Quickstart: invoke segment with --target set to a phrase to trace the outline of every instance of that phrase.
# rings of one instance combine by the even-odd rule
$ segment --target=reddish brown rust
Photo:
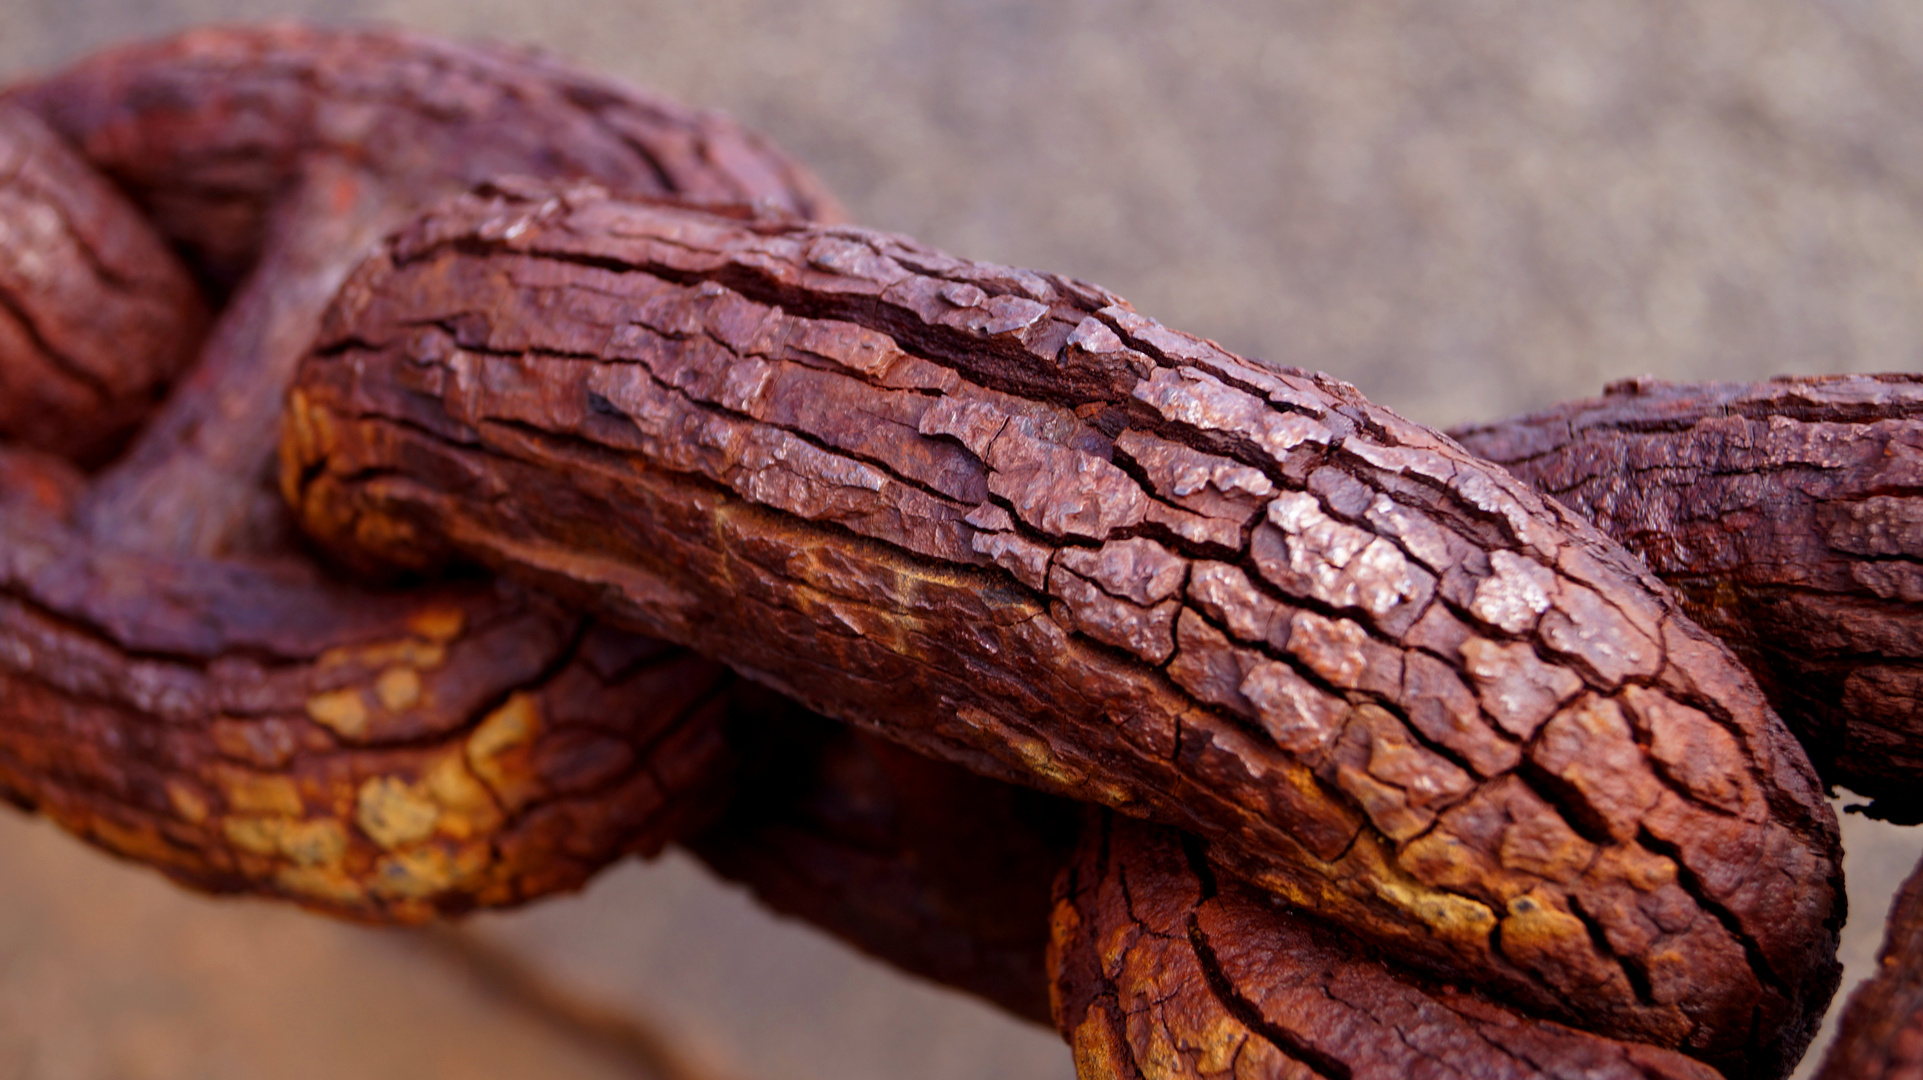
[[[1913,819],[1923,813],[1916,777],[1923,774],[1923,482],[1923,376],[1899,374],[1778,379],[1760,383],[1671,384],[1645,379],[1611,386],[1603,397],[1453,434],[1472,451],[1497,462],[1586,517],[1639,554],[1680,593],[1689,612],[1748,662],[1776,707],[1803,741],[1824,778],[1878,798],[1883,812]]]
[[[808,713],[766,691],[758,708],[737,710],[730,740],[750,765],[737,778],[738,794],[718,826],[687,842],[690,849],[723,876],[749,885],[770,908],[807,921],[904,970],[977,994],[1019,1016],[1049,1024],[1045,955],[1053,878],[1068,860],[1079,816],[1075,804],[976,775]]]
[[[363,249],[425,202],[499,176],[586,177],[627,192],[759,205],[807,217],[838,214],[819,184],[781,151],[718,114],[701,114],[519,51],[459,46],[394,31],[334,30],[286,25],[196,30],[169,40],[106,52],[9,96],[36,111],[128,192],[171,240],[193,253],[210,280],[231,284],[248,272],[187,387],[155,418],[131,453],[90,493],[81,518],[95,537],[139,532],[149,550],[217,557],[264,538],[256,489],[227,478],[270,457],[276,439],[277,405],[293,364],[312,337],[321,311]]]
[[[1483,1080],[1562,1078],[1576,1080],[1713,1080],[1715,1070],[1672,1051],[1611,1040],[1519,1014],[1460,987],[1427,987],[1397,975],[1348,937],[1232,880],[1219,881],[1199,851],[1168,829],[1093,813],[1080,851],[1059,879],[1050,956],[1057,1024],[1071,1041],[1080,1080],[1271,1080],[1400,1080],[1413,1076]]]
[[[1843,1012],[1837,1035],[1823,1062],[1817,1080],[1916,1080],[1923,1075],[1923,864],[1919,865],[1892,902],[1885,941],[1879,955],[1879,972],[1851,995]]]
[[[54,455],[22,447],[0,447],[0,511],[34,514],[57,519],[68,516],[85,489],[86,477],[72,462]]]
[[[690,645],[831,714],[991,775],[1158,818],[1205,836],[1217,865],[1434,972],[1481,982],[1515,1003],[1610,1034],[1680,1047],[1735,1074],[1773,1075],[1798,1053],[1835,982],[1836,826],[1804,757],[1741,668],[1627,552],[1507,476],[1330,379],[1257,366],[1145,318],[1103,289],[1053,276],[965,262],[881,233],[740,220],[576,190],[500,189],[443,207],[403,231],[349,281],[293,396],[283,480],[307,527],[330,546],[420,567],[473,557],[656,635]]]
[[[0,451],[8,498],[0,497],[0,792],[97,844],[201,888],[262,892],[351,917],[405,922],[577,888],[600,866],[631,851],[649,852],[702,823],[724,797],[727,763],[720,726],[732,677],[715,663],[480,586],[431,587],[387,596],[328,582],[295,558],[241,564],[169,558],[89,543],[45,511],[63,479]]]
[[[135,190],[173,238],[203,251],[220,274],[245,273],[196,368],[121,464],[90,484],[54,458],[0,450],[0,789],[84,836],[206,888],[260,890],[354,917],[405,921],[577,887],[596,868],[628,851],[647,851],[706,822],[727,792],[722,720],[737,680],[714,662],[591,623],[540,600],[469,583],[381,593],[330,580],[291,545],[272,486],[272,441],[291,368],[340,278],[380,229],[424,197],[496,168],[631,181],[646,190],[800,195],[807,185],[779,156],[722,120],[661,108],[525,58],[481,54],[401,36],[285,29],[206,32],[110,55],[15,96],[41,110]],[[100,409],[81,401],[64,420],[80,427],[100,421]]]
[[[206,310],[187,271],[131,205],[29,112],[0,102],[0,437],[97,465],[112,455],[153,405],[168,382],[193,355],[205,326]]]
[[[39,114],[136,200],[163,233],[188,250],[211,280],[233,284],[259,261],[272,208],[301,181],[315,155],[345,158],[413,197],[509,176],[591,177],[620,191],[724,203],[763,204],[796,216],[826,221],[842,216],[832,197],[809,172],[764,138],[716,112],[698,112],[637,88],[577,70],[531,51],[488,45],[463,45],[399,30],[326,28],[288,23],[206,28],[98,53],[43,81],[11,88],[6,94]]]

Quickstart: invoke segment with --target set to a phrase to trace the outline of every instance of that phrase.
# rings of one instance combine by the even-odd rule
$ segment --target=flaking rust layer
[[[728,794],[732,762],[722,732],[735,678],[716,663],[483,586],[440,586],[384,595],[331,583],[297,558],[222,564],[93,545],[63,521],[59,464],[0,452],[0,794],[97,844],[204,890],[265,893],[354,919],[405,923],[577,889],[600,867],[628,853],[649,853],[706,823]]]
[[[1058,1025],[1071,1041],[1080,1080],[1398,1080],[1413,1076],[1517,1080],[1713,1080],[1715,1070],[1673,1051],[1613,1040],[1513,1012],[1478,995],[1469,987],[1424,985],[1399,974],[1345,936],[1238,883],[1219,881],[1204,858],[1170,830],[1108,815],[1091,814],[1081,848],[1058,881],[1050,960]]]
[[[718,115],[696,113],[518,52],[462,47],[401,33],[278,26],[210,29],[101,54],[45,81],[8,90],[0,115],[21,120],[0,136],[0,230],[54,245],[9,248],[0,271],[0,302],[23,297],[6,269],[91,244],[101,276],[136,275],[99,233],[120,219],[72,211],[87,192],[121,186],[149,220],[116,202],[98,213],[124,216],[182,284],[169,315],[193,327],[201,302],[152,232],[187,250],[203,279],[227,294],[203,353],[163,403],[146,394],[133,418],[146,422],[124,456],[91,477],[56,456],[0,446],[0,791],[97,843],[206,889],[261,891],[355,918],[404,922],[576,888],[595,870],[628,852],[648,852],[705,824],[727,795],[732,763],[722,727],[739,680],[713,661],[571,614],[536,596],[472,582],[383,591],[330,578],[292,536],[273,484],[273,451],[288,381],[337,285],[371,242],[425,201],[497,172],[594,178],[629,189],[821,212],[831,207],[809,176],[777,149]],[[113,402],[72,395],[44,401],[38,419],[63,431],[124,431]],[[138,339],[69,334],[75,370],[108,371]],[[34,358],[0,348],[0,387],[14,386]],[[73,229],[31,228],[54,198]],[[73,159],[20,108],[36,114],[80,153]],[[120,296],[105,288],[83,311],[109,313]],[[78,448],[38,441],[89,464]],[[70,193],[45,178],[73,173]]]
[[[177,373],[192,359],[206,326],[207,309],[186,269],[132,204],[29,112],[0,101],[0,438],[97,466],[112,456],[149,412]]]
[[[1615,384],[1600,398],[1453,433],[1463,444],[1583,515],[1640,556],[1680,593],[1688,612],[1746,659],[1772,701],[1808,749],[1823,778],[1877,798],[1879,813],[1908,821],[1923,818],[1917,780],[1923,766],[1923,471],[1923,376],[1892,374],[1783,378],[1760,383],[1673,384],[1647,379]]]
[[[1214,865],[1437,975],[1473,980],[1520,1006],[1606,1034],[1683,1049],[1736,1075],[1776,1075],[1798,1054],[1833,987],[1840,902],[1835,822],[1805,758],[1741,666],[1626,551],[1505,474],[1327,377],[1267,368],[1155,323],[1098,286],[950,257],[896,236],[610,198],[596,189],[504,186],[446,205],[403,230],[348,281],[290,399],[282,483],[309,532],[350,559],[429,567],[468,557],[719,659],[822,711],[982,772],[1175,825],[1205,838]]]
[[[255,486],[228,482],[272,457],[285,385],[341,281],[367,248],[429,202],[498,176],[586,178],[625,192],[756,206],[799,216],[834,218],[839,210],[811,174],[774,145],[718,113],[703,113],[518,49],[456,44],[400,31],[277,25],[208,28],[99,53],[45,80],[10,88],[4,97],[32,112],[129,196],[163,237],[182,250],[224,301],[219,322],[192,373],[147,424],[129,453],[100,477],[77,515],[89,533],[105,538],[138,534],[149,550],[210,557],[244,551],[266,534]]]

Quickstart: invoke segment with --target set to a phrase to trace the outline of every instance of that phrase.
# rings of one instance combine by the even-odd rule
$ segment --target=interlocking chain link
[[[1257,365],[1158,324],[1096,285],[950,257],[901,238],[852,229],[807,170],[741,127],[524,55],[393,34],[284,27],[211,30],[107,53],[0,98],[0,792],[93,842],[203,889],[256,891],[355,919],[412,922],[576,888],[611,859],[680,841],[771,900],[897,963],[1061,1027],[1083,1077],[1320,1075],[1777,1076],[1796,1060],[1833,988],[1841,899],[1836,827],[1813,772],[1749,674],[1632,555],[1502,471],[1328,378]],[[1910,605],[1904,467],[1922,443],[1898,429],[1858,512],[1811,510],[1857,586]],[[1805,423],[1913,423],[1904,381],[1785,392]],[[1500,452],[1554,487],[1562,466],[1522,421]],[[1879,674],[1858,698],[1898,701],[1907,682]],[[1713,576],[1716,560],[1679,556],[1678,572]],[[1725,611],[1711,579],[1691,611]]]

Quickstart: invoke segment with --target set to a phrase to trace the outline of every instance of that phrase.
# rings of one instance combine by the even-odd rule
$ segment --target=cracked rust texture
[[[1837,1035],[1823,1062],[1817,1080],[1916,1080],[1923,1077],[1923,865],[1919,865],[1893,900],[1884,944],[1879,954],[1879,972],[1853,992],[1843,1012]]]
[[[301,179],[314,155],[350,158],[396,187],[430,193],[466,188],[502,176],[588,176],[619,190],[724,203],[763,203],[804,218],[838,219],[841,211],[819,181],[771,142],[718,113],[694,110],[622,83],[577,71],[551,58],[509,47],[459,44],[398,30],[326,28],[289,23],[205,28],[98,53],[44,80],[13,87],[5,94],[36,112],[133,198],[167,237],[191,252],[202,272],[217,282],[234,283],[259,260],[271,209]]]
[[[1069,1039],[1081,1080],[1400,1080],[1407,1077],[1473,1080],[1713,1080],[1716,1071],[1674,1051],[1602,1037],[1524,1015],[1456,987],[1429,987],[1394,972],[1354,940],[1232,880],[1219,881],[1199,849],[1170,830],[1101,813],[1091,815],[1081,849],[1059,878],[1049,959],[1057,1024]]]
[[[132,205],[29,112],[0,102],[0,436],[95,465],[110,457],[154,404],[170,379],[191,359],[205,327],[206,310],[189,273]]]
[[[1507,475],[1326,377],[1260,366],[1158,324],[1101,288],[1050,275],[962,261],[893,235],[722,217],[574,190],[493,190],[443,206],[402,231],[349,280],[290,399],[282,482],[305,527],[329,547],[405,566],[434,567],[460,555],[509,572],[640,630],[697,648],[823,712],[990,775],[1161,820],[1201,835],[1225,870],[1437,973],[1474,981],[1525,1007],[1606,1033],[1685,1049],[1736,1074],[1774,1075],[1801,1050],[1838,977],[1833,950],[1842,915],[1835,824],[1805,757],[1739,664],[1625,550]]]
[[[274,25],[207,29],[106,52],[6,95],[33,111],[123,189],[169,240],[185,250],[218,292],[239,285],[189,383],[151,423],[132,452],[103,476],[79,517],[99,537],[139,530],[149,546],[178,554],[222,555],[264,534],[231,499],[254,499],[255,489],[226,482],[230,474],[272,457],[278,415],[254,399],[278,397],[328,301],[363,250],[424,203],[497,176],[582,177],[628,192],[758,206],[827,219],[840,213],[816,180],[773,145],[717,113],[701,113],[517,50],[456,45],[404,33]]]
[[[717,825],[685,845],[722,876],[748,885],[765,905],[817,926],[896,967],[971,992],[1025,1019],[1050,1024],[1045,963],[1053,881],[1074,847],[1079,811],[1077,804],[968,772],[802,710],[765,690],[766,704],[736,712],[729,738],[745,764],[736,781],[737,795]]]
[[[1611,386],[1603,397],[1453,434],[1465,445],[1588,518],[1643,558],[1678,591],[1691,615],[1747,660],[1774,704],[1803,741],[1824,779],[1879,798],[1879,812],[1911,819],[1923,812],[1916,779],[1923,774],[1923,483],[1923,376],[1896,374],[1779,379],[1757,383],[1673,384],[1643,379]]]
[[[295,558],[246,563],[174,558],[87,542],[60,519],[80,481],[56,462],[0,451],[0,793],[96,844],[204,890],[262,892],[350,918],[406,922],[578,888],[599,867],[629,852],[648,852],[703,823],[724,796],[729,761],[720,730],[733,677],[716,663],[483,586],[448,585],[381,595],[327,581]]]
[[[775,151],[721,119],[686,113],[517,55],[483,53],[399,35],[282,29],[203,31],[107,55],[16,94],[130,190],[169,238],[199,252],[212,278],[238,277],[199,360],[118,463],[91,480],[50,454],[0,448],[0,789],[84,837],[204,888],[266,892],[350,917],[405,922],[575,887],[598,867],[629,851],[650,851],[705,824],[728,794],[724,722],[738,680],[717,664],[483,583],[376,592],[330,579],[293,543],[273,484],[275,435],[289,378],[338,282],[382,229],[423,199],[498,169],[596,177],[648,191],[801,199],[809,183]],[[82,401],[65,420],[81,427],[101,418]]]

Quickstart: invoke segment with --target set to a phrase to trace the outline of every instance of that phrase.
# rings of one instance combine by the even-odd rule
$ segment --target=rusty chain
[[[1332,378],[1254,364],[1148,319],[1096,285],[962,259],[849,226],[804,168],[740,127],[523,55],[391,34],[275,27],[211,30],[101,55],[0,101],[0,791],[93,842],[201,889],[258,891],[348,918],[408,923],[576,888],[610,860],[679,842],[765,898],[890,961],[1060,1027],[1083,1076],[1780,1076],[1798,1059],[1835,987],[1841,862],[1822,781],[1849,781],[1904,815],[1919,666],[1918,381],[1897,377],[1623,389],[1600,402],[1458,434],[1469,449],[1381,409]],[[1909,999],[1888,988],[1827,1075],[1881,1075]],[[1609,530],[1615,541],[1483,458],[1501,462]]]

